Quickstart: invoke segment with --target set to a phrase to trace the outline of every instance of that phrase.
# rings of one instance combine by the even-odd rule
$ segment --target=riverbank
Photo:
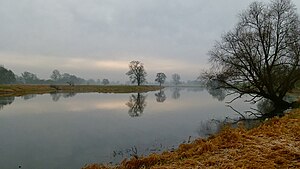
[[[286,114],[284,117],[279,118],[277,117],[267,120],[259,126],[250,130],[245,130],[241,124],[239,128],[234,129],[229,127],[225,128],[219,133],[207,139],[196,139],[193,143],[180,145],[178,149],[173,152],[165,152],[161,154],[153,154],[146,157],[136,157],[129,160],[125,160],[118,166],[106,166],[94,164],[85,167],[82,169],[127,169],[150,168],[156,169],[199,168],[284,168],[300,168],[300,109],[295,109]]]
[[[161,89],[161,87],[157,86],[137,86],[117,85],[111,86],[89,85],[77,85],[73,86],[69,85],[0,85],[0,96],[21,96],[29,94],[35,94],[56,93],[87,93],[91,92],[106,93],[133,93],[144,92],[153,91]]]

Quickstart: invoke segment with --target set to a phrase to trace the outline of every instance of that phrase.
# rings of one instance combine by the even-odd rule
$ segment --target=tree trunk
[[[273,102],[274,106],[274,110],[270,112],[263,115],[262,117],[265,118],[270,118],[276,116],[282,116],[284,115],[284,111],[291,107],[292,103],[290,103],[281,99],[277,99],[279,98],[275,99],[270,100]]]

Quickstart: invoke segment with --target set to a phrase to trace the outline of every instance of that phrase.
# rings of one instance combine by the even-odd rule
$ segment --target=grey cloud
[[[62,57],[66,58],[79,57],[103,60],[116,60],[145,59],[171,59],[179,61],[183,61],[187,64],[195,65],[199,62],[199,67],[193,67],[197,72],[201,66],[207,63],[207,51],[211,48],[215,41],[220,38],[221,34],[231,29],[237,21],[237,17],[239,13],[248,7],[252,0],[227,0],[225,1],[215,0],[100,0],[1,0],[0,3],[0,53],[11,53],[20,55],[29,60],[31,55],[40,55],[44,57]],[[300,7],[300,2],[293,1],[299,9]]]

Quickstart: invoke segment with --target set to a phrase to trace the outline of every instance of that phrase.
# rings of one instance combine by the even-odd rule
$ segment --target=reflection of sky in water
[[[100,94],[96,93],[84,94],[77,94],[73,97],[61,98],[56,102],[52,101],[51,95],[38,95],[29,99],[15,98],[13,103],[4,107],[0,112],[0,133],[1,137],[0,142],[0,168],[16,168],[16,166],[21,165],[25,168],[81,168],[85,163],[100,162],[115,162],[136,150],[138,154],[145,153],[149,153],[153,149],[166,149],[178,144],[186,140],[191,136],[194,138],[198,136],[197,131],[201,122],[213,119],[222,119],[228,116],[235,116],[230,109],[226,108],[224,102],[219,102],[211,97],[206,91],[195,92],[195,91],[180,90],[180,96],[176,98],[173,97],[173,89],[165,89],[166,101],[157,103],[155,94],[159,91],[146,93],[146,106],[141,116],[137,117],[130,117],[128,113],[129,108],[126,104],[132,94]],[[236,105],[243,109],[239,103],[237,101]]]

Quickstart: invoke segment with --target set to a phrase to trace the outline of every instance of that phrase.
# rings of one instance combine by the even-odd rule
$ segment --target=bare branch
[[[230,108],[237,113],[244,119],[246,119],[244,115],[235,109],[231,106],[229,105],[225,105]]]

